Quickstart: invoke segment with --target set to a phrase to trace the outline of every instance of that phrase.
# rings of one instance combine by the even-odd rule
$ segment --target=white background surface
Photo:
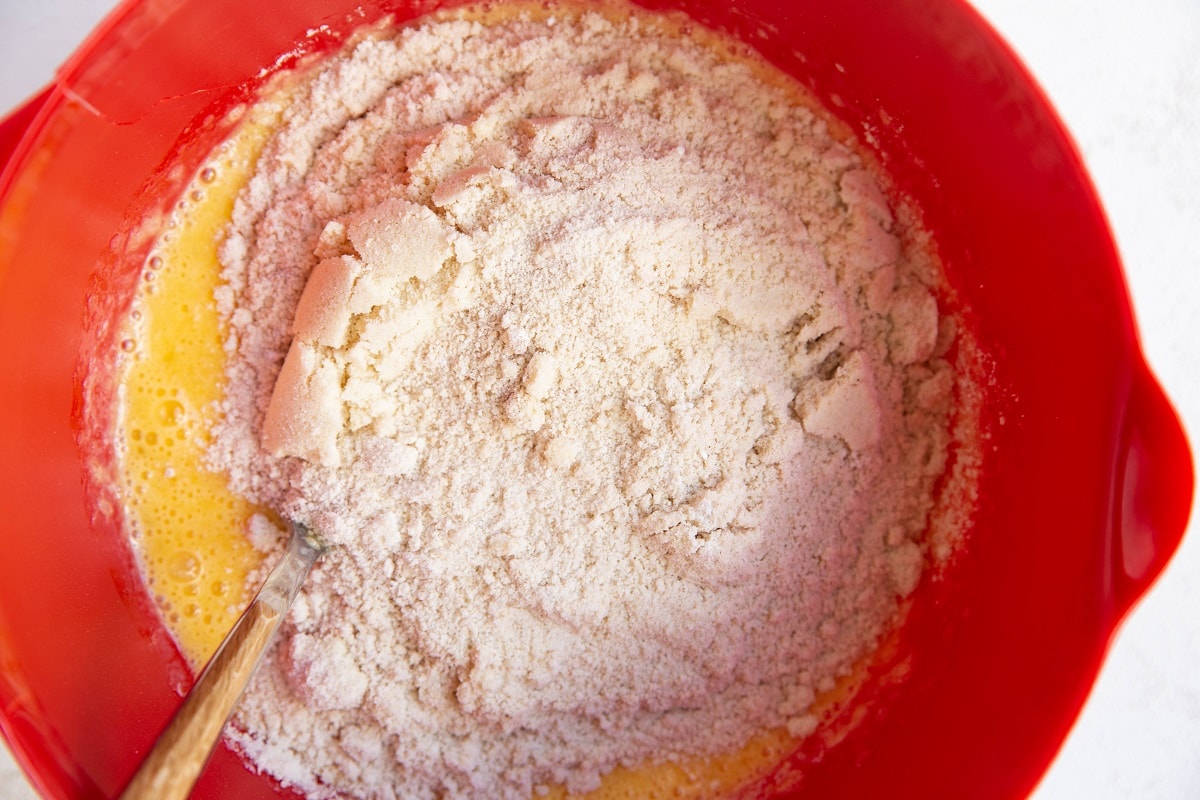
[[[1012,44],[1047,91],[1078,142],[1107,209],[1124,259],[1145,347],[1150,361],[1182,416],[1192,441],[1200,444],[1200,0],[975,0],[976,5]],[[1164,576],[1122,630],[1081,719],[1034,797],[1038,800],[1193,800],[1200,797],[1200,535],[1193,530]],[[0,111],[14,107],[50,80],[54,69],[112,7],[112,0],[0,0]],[[25,800],[34,796],[4,748],[0,746],[0,800]]]

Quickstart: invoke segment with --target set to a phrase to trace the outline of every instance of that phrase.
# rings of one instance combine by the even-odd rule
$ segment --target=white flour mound
[[[551,22],[428,22],[327,61],[294,98],[238,204],[222,256],[225,283],[217,302],[228,331],[228,391],[210,455],[238,492],[312,526],[337,545],[317,569],[239,713],[235,741],[260,768],[314,797],[527,798],[550,783],[585,790],[616,765],[729,751],[771,726],[811,733],[813,698],[870,652],[922,575],[934,482],[945,469],[956,377],[944,357],[955,330],[934,299],[939,275],[912,231],[905,235],[863,161],[788,89],[765,85],[751,67],[679,36],[587,14]]]

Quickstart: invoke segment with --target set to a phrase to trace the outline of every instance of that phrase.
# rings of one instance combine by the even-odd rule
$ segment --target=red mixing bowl
[[[794,797],[1011,798],[1027,794],[1051,760],[1085,699],[1117,623],[1161,571],[1185,528],[1193,491],[1193,463],[1178,420],[1143,361],[1115,246],[1078,154],[1041,91],[996,34],[962,0],[695,0],[649,0],[652,8],[681,8],[706,24],[734,33],[811,88],[854,128],[922,209],[991,367],[981,499],[965,553],[940,581],[924,581],[890,667],[872,679],[850,725],[812,742],[789,763],[803,775]],[[428,0],[145,1],[124,3],[73,57],[54,86],[0,128],[0,354],[7,364],[0,399],[0,728],[39,791],[60,798],[109,797],[124,785],[191,680],[185,664],[157,620],[121,540],[119,510],[103,487],[111,462],[95,435],[104,418],[84,415],[82,397],[115,343],[111,321],[128,301],[153,228],[138,223],[169,207],[210,148],[230,131],[229,110],[251,96],[266,72],[288,67],[302,54],[333,49],[355,27],[393,13],[402,20],[447,4]],[[203,777],[196,796],[249,798],[287,795],[222,748]]]

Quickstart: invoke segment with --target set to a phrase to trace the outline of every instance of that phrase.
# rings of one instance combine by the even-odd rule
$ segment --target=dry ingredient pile
[[[537,21],[518,17],[491,24],[447,18],[367,40],[325,63],[294,95],[239,202],[221,255],[224,283],[216,300],[228,334],[227,394],[209,456],[239,494],[312,526],[336,545],[317,569],[239,712],[235,742],[257,766],[314,797],[528,798],[554,784],[585,791],[616,765],[727,752],[773,726],[803,737],[817,726],[811,703],[870,653],[922,576],[935,483],[946,467],[956,375],[943,357],[955,335],[934,297],[940,278],[915,230],[905,233],[864,161],[790,87],[763,80],[763,69],[641,19],[584,13]],[[251,533],[264,540],[274,531],[259,517]]]

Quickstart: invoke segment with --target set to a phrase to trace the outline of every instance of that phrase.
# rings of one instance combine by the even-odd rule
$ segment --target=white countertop
[[[1010,41],[1045,88],[1079,143],[1110,217],[1124,260],[1147,355],[1184,420],[1194,447],[1200,448],[1200,1],[1187,0],[974,0],[976,5]],[[1188,800],[1200,797],[1200,542],[1193,529],[1163,577],[1123,627],[1084,712],[1034,798],[1038,800]],[[112,0],[46,0],[39,2],[0,1],[0,112],[16,105],[49,81],[54,69],[112,7]],[[0,746],[0,800],[24,800],[35,797],[6,750]]]

